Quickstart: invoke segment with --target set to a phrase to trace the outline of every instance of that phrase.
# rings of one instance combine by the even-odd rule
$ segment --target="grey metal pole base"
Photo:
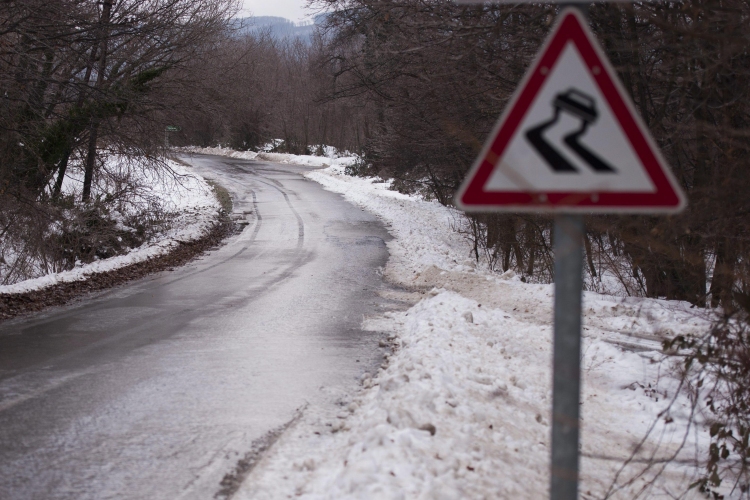
[[[584,225],[582,215],[556,215],[554,232],[555,276],[553,374],[552,443],[550,500],[576,500],[578,493],[580,368],[581,336],[581,319]]]

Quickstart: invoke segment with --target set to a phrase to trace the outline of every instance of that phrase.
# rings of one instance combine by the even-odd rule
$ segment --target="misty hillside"
[[[269,29],[271,35],[276,38],[297,37],[308,41],[312,35],[316,23],[322,20],[322,16],[316,16],[315,21],[304,24],[298,24],[283,17],[271,16],[257,16],[237,19],[236,26],[243,33],[247,32],[251,33]]]

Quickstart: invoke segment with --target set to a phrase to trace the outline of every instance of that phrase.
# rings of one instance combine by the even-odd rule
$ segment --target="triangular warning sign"
[[[585,20],[576,9],[566,9],[561,14],[556,25],[488,139],[482,151],[456,196],[457,206],[468,211],[649,212],[677,212],[685,207],[685,198],[603,52],[599,47]]]

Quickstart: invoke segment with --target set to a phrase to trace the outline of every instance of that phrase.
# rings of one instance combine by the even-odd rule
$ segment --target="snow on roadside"
[[[200,238],[209,230],[216,220],[220,205],[211,188],[203,178],[191,172],[189,168],[170,160],[168,165],[178,177],[176,181],[170,176],[154,176],[149,179],[150,195],[158,198],[164,202],[164,206],[177,216],[172,220],[170,229],[159,238],[132,250],[126,254],[85,264],[68,271],[54,273],[8,285],[0,285],[0,294],[23,293],[42,289],[60,283],[84,280],[90,275],[110,271],[150,259],[168,252],[181,241],[189,241]]]
[[[179,151],[186,153],[191,153],[213,155],[223,156],[241,159],[253,160],[257,157],[258,153],[250,151],[238,151],[226,148],[218,147],[209,147],[205,148],[201,147],[190,146],[188,147],[179,148]]]
[[[399,193],[390,189],[390,182],[344,175],[344,167],[335,166],[327,169],[309,172],[306,176],[322,185],[329,190],[343,194],[347,200],[374,213],[386,222],[394,240],[388,244],[390,256],[387,271],[391,280],[399,282],[409,279],[432,266],[448,271],[465,272],[471,271],[477,266],[468,249],[467,242],[455,229],[458,223],[459,212],[436,203],[423,201],[417,198]]]
[[[366,328],[387,334],[387,362],[375,373],[363,373],[361,393],[342,397],[336,414],[314,407],[274,445],[247,478],[235,498],[379,499],[542,498],[547,495],[551,396],[551,322],[552,286],[521,283],[511,272],[498,277],[472,262],[469,244],[455,230],[457,213],[438,204],[390,191],[387,183],[343,175],[343,165],[307,173],[308,177],[382,218],[393,235],[386,274],[392,282],[410,288],[416,304],[407,310],[366,320]],[[693,481],[695,470],[671,463],[658,478],[638,460],[618,470],[648,432],[637,458],[670,455],[686,439],[680,458],[689,459],[707,444],[704,429],[688,430],[689,401],[676,393],[677,384],[657,351],[664,334],[697,333],[708,327],[705,319],[695,315],[685,303],[584,294],[583,407],[581,498],[635,498],[675,498]]]
[[[241,159],[265,161],[283,164],[294,164],[314,167],[345,166],[353,163],[358,158],[355,156],[339,156],[337,152],[334,148],[328,147],[323,148],[327,155],[325,156],[303,155],[297,155],[281,153],[245,151],[238,151],[226,148],[218,147],[203,148],[199,147],[185,147],[180,150],[187,153],[215,155]]]

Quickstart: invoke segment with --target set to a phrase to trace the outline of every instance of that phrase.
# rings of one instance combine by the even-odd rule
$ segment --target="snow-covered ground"
[[[345,166],[351,164],[356,160],[356,156],[340,155],[336,149],[331,147],[321,147],[325,153],[325,156],[303,155],[298,155],[268,152],[238,151],[226,148],[218,147],[203,148],[199,147],[186,147],[179,150],[188,153],[192,153],[224,156],[241,159],[265,161],[284,164],[293,164],[318,167],[325,166]]]
[[[202,237],[216,220],[219,204],[210,187],[202,177],[191,172],[189,168],[170,160],[166,163],[173,175],[168,175],[162,170],[139,169],[135,171],[141,183],[140,200],[144,205],[153,200],[158,201],[162,208],[173,215],[169,229],[147,243],[133,249],[126,254],[77,266],[73,270],[58,272],[47,272],[43,269],[37,270],[38,277],[6,285],[0,285],[0,294],[22,293],[41,289],[63,282],[80,281],[93,274],[109,271],[147,260],[167,252],[180,241],[189,241]],[[291,163],[317,167],[335,165],[348,165],[357,158],[350,156],[342,156],[332,147],[321,147],[326,156],[296,155],[266,152],[236,151],[224,148],[206,148],[188,147],[181,151],[205,154],[213,154],[244,159],[254,159],[279,163]],[[78,195],[82,181],[82,172],[71,171],[67,174],[62,193]],[[133,165],[117,165],[117,157],[109,157],[106,170],[128,169]],[[94,185],[94,197],[98,189]]]
[[[337,412],[309,407],[249,474],[235,498],[392,499],[544,498],[547,494],[550,433],[552,316],[553,286],[522,283],[511,271],[501,276],[472,261],[470,244],[453,229],[460,223],[459,213],[438,204],[391,191],[387,182],[346,176],[341,165],[307,173],[308,177],[382,218],[395,238],[388,243],[390,258],[384,275],[407,292],[389,292],[407,302],[408,309],[366,319],[365,327],[382,334],[387,360],[375,373],[363,373],[361,392],[341,395]],[[586,292],[584,302],[581,498],[673,498],[682,495],[695,477],[695,469],[678,463],[696,458],[708,444],[706,431],[685,425],[692,406],[679,392],[670,364],[659,355],[660,341],[668,335],[703,332],[709,324],[685,303],[617,297]],[[679,450],[679,460],[665,465],[657,462]],[[649,468],[645,462],[656,457],[657,465]]]
[[[160,208],[171,215],[169,228],[150,241],[130,251],[126,254],[77,266],[73,270],[45,274],[41,276],[12,284],[0,286],[0,294],[21,293],[37,290],[59,283],[83,280],[93,274],[109,271],[147,260],[166,253],[181,241],[191,241],[204,235],[216,221],[220,205],[211,188],[203,178],[191,172],[189,168],[168,159],[167,166],[172,172],[167,172],[163,169],[149,170],[137,169],[138,181],[142,184],[136,204],[158,203]],[[82,179],[73,171],[66,179],[62,193],[78,193]],[[127,165],[116,165],[116,159],[111,159],[107,168],[114,169],[131,168]],[[127,207],[122,210],[126,213],[131,209]]]
[[[403,310],[365,319],[365,327],[382,335],[386,362],[374,372],[361,374],[362,389],[356,394],[339,394],[338,410],[308,407],[255,466],[234,498],[245,499],[305,498],[312,499],[420,499],[543,498],[547,496],[551,401],[552,285],[525,284],[510,272],[500,275],[473,261],[470,245],[455,229],[461,224],[460,214],[449,208],[390,190],[388,182],[346,176],[343,168],[356,159],[331,153],[328,157],[239,152],[218,148],[191,148],[192,152],[324,167],[306,175],[382,219],[395,239],[388,243],[390,257],[384,276],[398,287],[387,293],[406,304]],[[695,476],[695,469],[681,464],[701,455],[707,444],[706,429],[686,427],[691,402],[678,391],[671,365],[659,353],[661,339],[677,334],[702,333],[709,322],[684,303],[610,296],[587,292],[584,297],[581,498],[673,498],[682,495]],[[11,286],[19,292],[63,280],[82,279],[86,274],[144,259],[164,251],[176,240],[197,236],[216,212],[217,204],[204,180],[192,175],[186,195],[173,200],[190,220],[165,239],[127,255]],[[679,449],[677,461],[648,468],[647,459],[669,457]],[[174,170],[191,177],[182,167],[173,163]]]

